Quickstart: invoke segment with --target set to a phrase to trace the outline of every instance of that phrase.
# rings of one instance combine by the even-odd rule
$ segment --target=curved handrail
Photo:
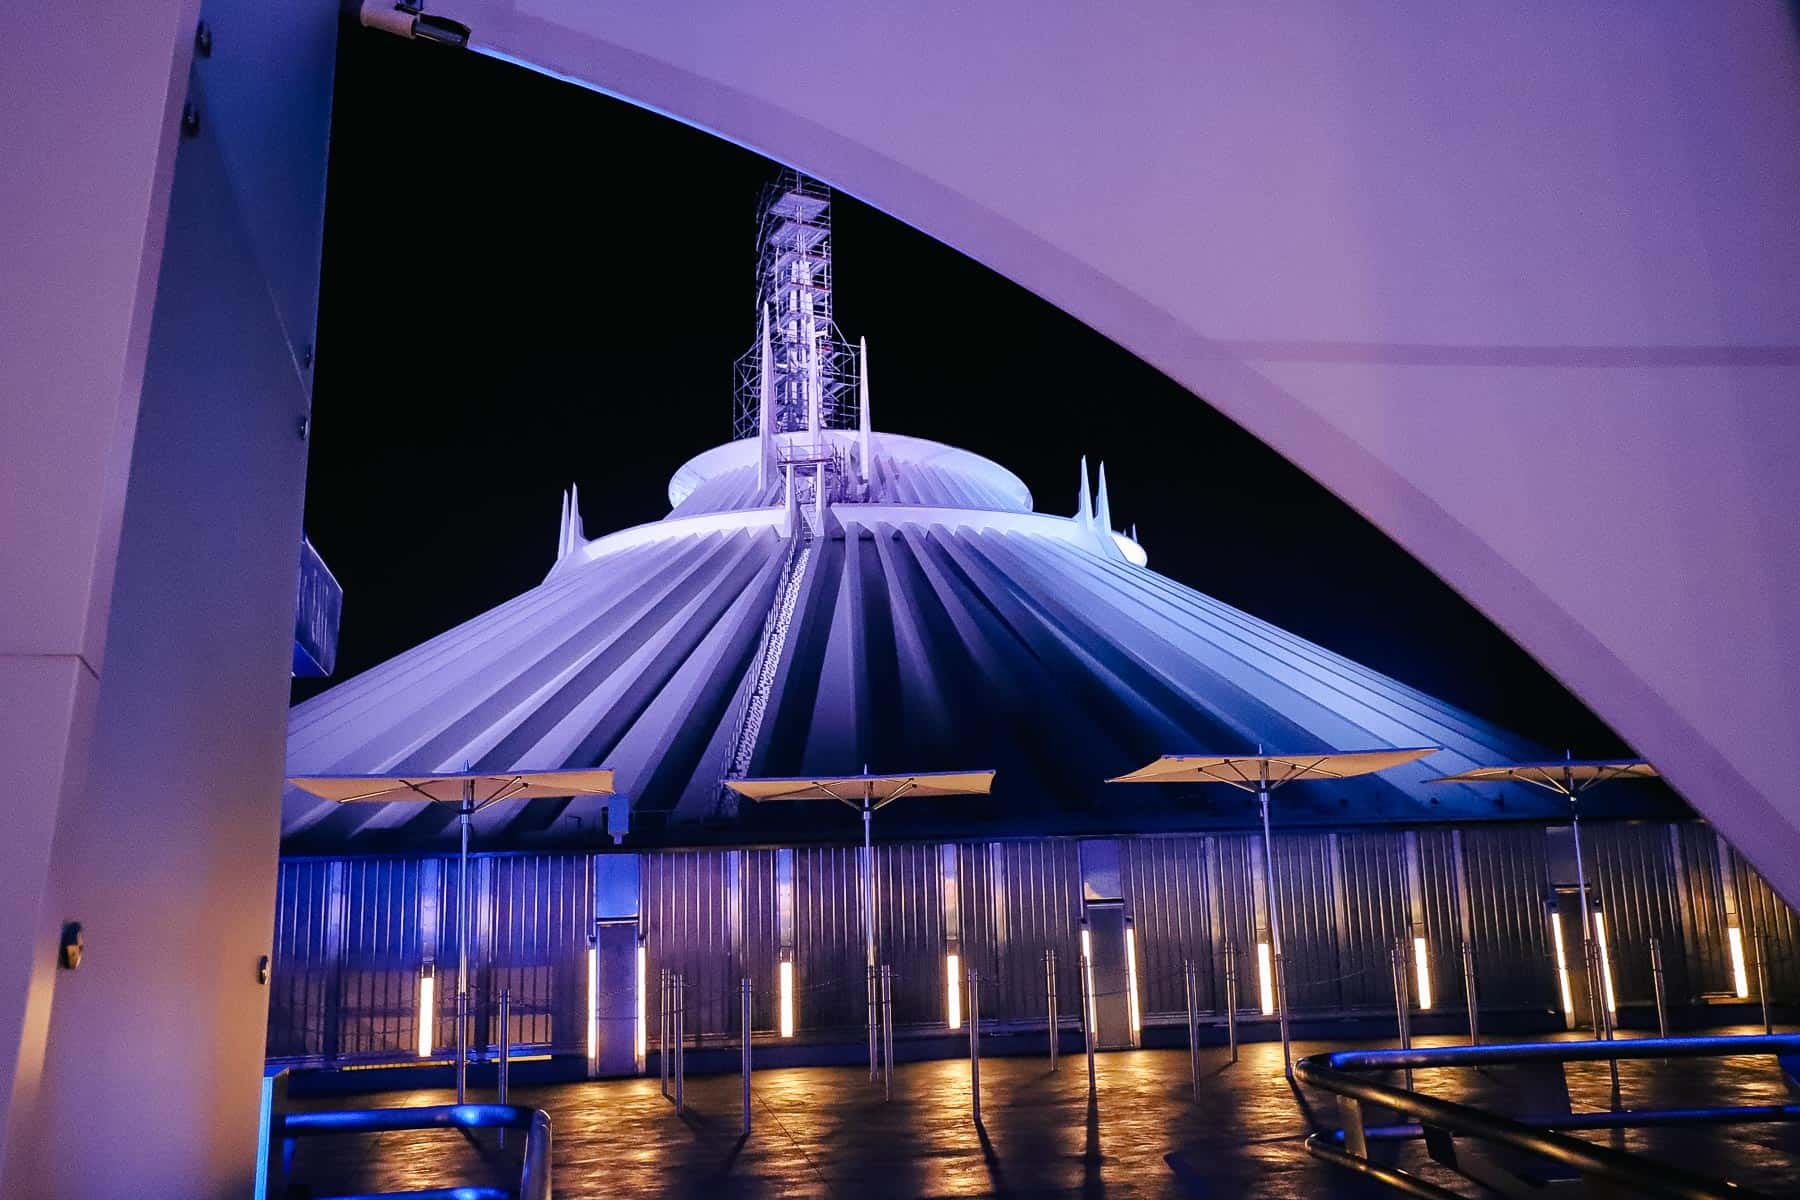
[[[1353,1101],[1378,1104],[1453,1135],[1472,1136],[1564,1164],[1589,1176],[1631,1185],[1636,1194],[1680,1200],[1723,1200],[1754,1195],[1744,1188],[1578,1139],[1543,1127],[1352,1074],[1359,1071],[1481,1066],[1509,1063],[1759,1055],[1800,1054],[1800,1036],[1766,1035],[1742,1037],[1694,1037],[1338,1051],[1309,1056],[1296,1063],[1297,1076],[1304,1082]],[[1313,1155],[1373,1176],[1416,1196],[1454,1196],[1451,1192],[1394,1168],[1378,1167],[1366,1159],[1366,1134],[1359,1124],[1352,1137],[1342,1130],[1309,1136],[1306,1147]],[[1794,1105],[1702,1110],[1649,1110],[1607,1115],[1606,1127],[1671,1123],[1678,1111],[1683,1122],[1740,1123],[1749,1121],[1794,1119]]]
[[[493,1104],[450,1105],[286,1113],[280,1118],[279,1135],[288,1138],[336,1134],[373,1133],[440,1128],[512,1128],[526,1130],[517,1200],[551,1200],[551,1127],[548,1113],[520,1106]],[[446,1188],[410,1194],[416,1197],[440,1197],[446,1200],[490,1200],[507,1195],[490,1188]],[[338,1200],[357,1200],[350,1196]]]

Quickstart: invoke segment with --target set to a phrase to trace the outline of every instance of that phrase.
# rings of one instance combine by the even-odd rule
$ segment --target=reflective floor
[[[1203,1050],[1200,1103],[1194,1102],[1185,1050],[1112,1053],[1097,1058],[1098,1104],[1089,1108],[1084,1059],[1066,1056],[1054,1075],[1042,1059],[982,1059],[982,1126],[971,1122],[966,1059],[897,1067],[892,1104],[859,1068],[797,1068],[758,1072],[753,1079],[753,1134],[741,1139],[739,1077],[689,1078],[684,1115],[661,1097],[657,1078],[515,1089],[514,1101],[544,1108],[552,1115],[556,1196],[970,1196],[1369,1197],[1394,1194],[1308,1157],[1301,1143],[1312,1127],[1337,1124],[1334,1098],[1285,1084],[1278,1044],[1245,1045],[1235,1066],[1221,1049]],[[454,1132],[311,1139],[300,1144],[294,1178],[319,1195],[516,1181],[517,1133],[508,1151]],[[1723,1130],[1665,1130],[1596,1136],[1626,1150],[1650,1152],[1694,1170],[1729,1176],[1769,1195],[1800,1195],[1800,1127],[1754,1126]],[[1794,1103],[1772,1059],[1621,1063],[1623,1106]],[[1517,1080],[1464,1072],[1419,1072],[1418,1085],[1433,1094],[1498,1105],[1517,1092]],[[1576,1111],[1608,1107],[1608,1070],[1603,1063],[1568,1068],[1568,1089]],[[310,1102],[308,1107],[359,1107],[445,1103],[442,1091],[416,1091]],[[1422,1148],[1401,1149],[1399,1163],[1449,1185],[1455,1180],[1424,1161]],[[1302,1042],[1299,1054],[1328,1048]]]

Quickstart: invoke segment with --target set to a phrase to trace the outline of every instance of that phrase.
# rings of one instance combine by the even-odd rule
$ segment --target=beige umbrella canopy
[[[1272,850],[1269,814],[1269,793],[1278,786],[1305,780],[1345,779],[1391,769],[1437,752],[1441,747],[1312,752],[1293,755],[1165,755],[1136,770],[1108,780],[1115,783],[1221,783],[1258,794],[1262,822],[1266,888],[1277,1007],[1286,1073],[1293,1078],[1287,997],[1276,891],[1276,865]]]
[[[1621,780],[1647,780],[1659,778],[1660,774],[1650,762],[1639,759],[1573,760],[1572,756],[1560,761],[1498,765],[1473,768],[1453,775],[1432,779],[1429,783],[1521,782],[1544,788],[1567,797],[1570,803],[1572,840],[1574,849],[1580,912],[1580,924],[1585,968],[1592,979],[1596,970],[1594,939],[1590,931],[1590,908],[1579,822],[1578,797],[1596,785]],[[1611,1017],[1609,1012],[1606,1017],[1596,1016],[1596,1028]],[[1592,1010],[1598,1015],[1605,1008],[1597,1004]],[[1616,1062],[1613,1066],[1615,1090],[1617,1088]]]
[[[861,812],[864,836],[862,861],[863,889],[862,900],[868,982],[869,1069],[873,1079],[877,1064],[876,948],[875,944],[871,820],[873,812],[903,797],[934,797],[990,793],[995,771],[977,771],[728,779],[725,786],[754,802],[835,800]]]
[[[467,982],[468,864],[470,830],[473,814],[504,800],[613,794],[615,774],[609,769],[585,769],[488,773],[398,775],[294,776],[287,783],[305,792],[336,803],[423,801],[457,804],[461,838],[458,879],[458,936],[456,1097],[459,1104],[465,1101],[467,1060],[468,1000]]]

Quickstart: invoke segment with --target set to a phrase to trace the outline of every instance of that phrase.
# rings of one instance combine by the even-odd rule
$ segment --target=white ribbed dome
[[[1137,789],[1108,789],[1100,782],[1164,752],[1444,745],[1445,753],[1383,776],[1288,793],[1287,815],[1336,823],[1492,815],[1494,798],[1423,781],[1477,763],[1541,756],[1539,749],[1473,717],[1135,564],[1103,521],[1105,493],[1071,519],[1034,513],[1022,482],[989,460],[928,441],[876,434],[867,500],[823,506],[823,522],[783,494],[757,494],[756,441],[733,442],[695,458],[674,477],[669,518],[589,541],[574,538],[548,580],[523,595],[294,708],[290,720],[289,769],[304,774],[611,766],[632,802],[634,835],[680,840],[797,837],[793,808],[732,814],[720,782],[727,775],[996,767],[994,801],[919,803],[887,822],[887,830],[986,835],[1156,827],[1243,819],[1227,795],[1171,806]],[[290,794],[283,830],[290,850],[435,844],[449,817],[414,805],[333,809]],[[579,800],[499,805],[476,819],[489,844],[588,844],[598,840],[595,805]]]

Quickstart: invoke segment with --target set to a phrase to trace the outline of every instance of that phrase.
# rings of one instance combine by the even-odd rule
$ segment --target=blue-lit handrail
[[[288,1138],[337,1134],[375,1133],[443,1128],[466,1129],[489,1128],[512,1128],[526,1131],[517,1200],[551,1200],[551,1131],[548,1113],[520,1106],[489,1104],[450,1105],[288,1113],[280,1117],[279,1135]],[[513,1194],[494,1188],[456,1187],[406,1193],[389,1193],[385,1196],[405,1195],[418,1200],[507,1200]],[[332,1200],[376,1200],[372,1197],[339,1197]]]
[[[1538,1120],[1512,1118],[1357,1076],[1361,1071],[1466,1067],[1531,1062],[1557,1062],[1800,1054],[1800,1035],[1765,1035],[1740,1037],[1693,1037],[1337,1051],[1309,1056],[1295,1064],[1300,1081],[1354,1101],[1383,1105],[1419,1123],[1357,1132],[1353,1140],[1342,1130],[1312,1134],[1305,1145],[1315,1156],[1378,1179],[1409,1194],[1442,1200],[1458,1194],[1400,1170],[1371,1162],[1356,1144],[1372,1137],[1419,1136],[1424,1126],[1505,1145],[1576,1169],[1585,1176],[1629,1185],[1637,1195],[1695,1200],[1722,1200],[1755,1195],[1742,1187],[1598,1145],[1548,1129],[1615,1128],[1673,1124],[1736,1124],[1797,1119],[1800,1105],[1630,1111],[1604,1114],[1571,1114]]]

